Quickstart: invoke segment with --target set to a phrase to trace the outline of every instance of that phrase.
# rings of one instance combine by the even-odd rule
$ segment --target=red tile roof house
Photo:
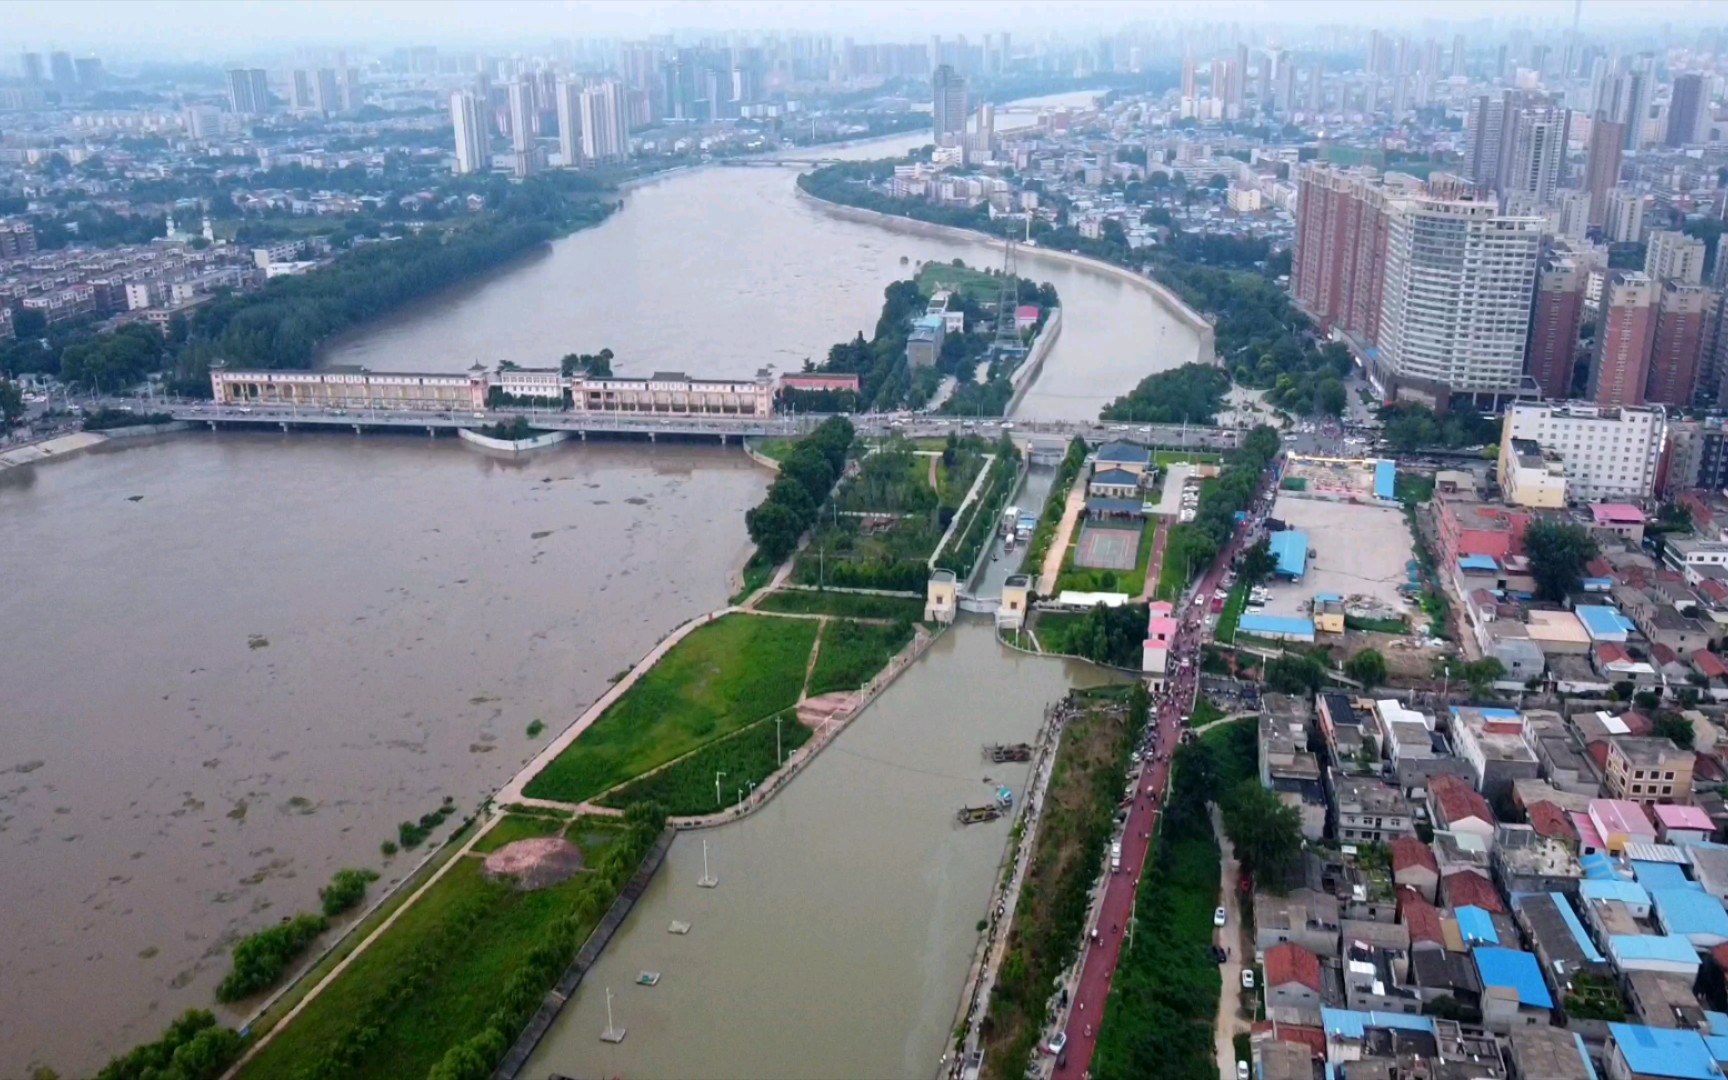
[[[1504,914],[1505,910],[1496,886],[1492,882],[1478,874],[1467,870],[1460,870],[1448,875],[1443,880],[1446,905],[1455,908],[1472,905],[1482,908],[1493,913]]]
[[[1527,810],[1528,820],[1537,836],[1561,840],[1576,854],[1579,838],[1578,832],[1564,811],[1555,803],[1543,801],[1532,804]]]
[[[1401,888],[1397,890],[1400,917],[1409,935],[1412,950],[1423,948],[1444,948],[1445,942],[1440,911],[1413,888]]]
[[[1474,833],[1491,844],[1496,833],[1495,818],[1486,800],[1462,778],[1452,774],[1440,774],[1430,778],[1428,785],[1430,809],[1436,827],[1454,831]]]
[[[1429,901],[1435,900],[1439,878],[1439,866],[1432,849],[1415,836],[1405,835],[1394,839],[1389,846],[1395,887],[1412,887]]]
[[[1266,951],[1263,965],[1266,994],[1266,1005],[1269,1010],[1278,1006],[1292,1007],[1309,1011],[1317,1011],[1322,1005],[1321,993],[1322,989],[1319,957],[1293,942],[1284,942]]]

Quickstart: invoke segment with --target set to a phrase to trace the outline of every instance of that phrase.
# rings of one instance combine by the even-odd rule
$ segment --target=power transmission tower
[[[1010,237],[1006,242],[998,302],[996,331],[993,347],[996,352],[1005,355],[1017,355],[1024,352],[1016,321],[1016,312],[1018,307],[1017,242]]]

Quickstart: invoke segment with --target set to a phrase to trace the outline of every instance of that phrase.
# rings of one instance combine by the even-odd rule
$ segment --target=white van
[[[1122,845],[1120,841],[1113,841],[1111,847],[1111,872],[1114,873],[1120,872],[1122,859]]]

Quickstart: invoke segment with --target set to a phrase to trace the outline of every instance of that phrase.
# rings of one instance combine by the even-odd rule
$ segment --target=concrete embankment
[[[1011,417],[1022,401],[1027,391],[1041,372],[1044,361],[1062,329],[1063,312],[1061,307],[1056,307],[1052,311],[1045,324],[1033,342],[1027,357],[1011,376],[1010,381],[1014,388],[1012,395],[1004,409],[1004,415]]]
[[[1142,288],[1161,306],[1200,336],[1198,355],[1202,362],[1217,364],[1215,334],[1212,325],[1203,315],[1187,305],[1169,288],[1152,279],[1128,269],[1088,256],[1047,248],[1021,248],[1022,252],[1081,266]],[[868,223],[911,235],[960,239],[1000,248],[1006,245],[1002,239],[969,229],[934,224],[896,215],[849,206],[816,196],[799,186],[797,195],[837,217]]]
[[[530,438],[510,440],[488,436],[467,428],[458,428],[457,435],[464,442],[490,450],[511,453],[518,453],[562,443],[571,437],[571,433],[566,431],[547,432]]]
[[[101,444],[109,440],[106,435],[93,432],[79,432],[11,448],[0,452],[0,468],[10,468],[65,457]]]

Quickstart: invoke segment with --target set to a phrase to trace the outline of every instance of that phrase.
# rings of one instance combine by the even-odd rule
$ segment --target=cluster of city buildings
[[[645,378],[563,375],[559,368],[528,368],[506,365],[493,372],[477,364],[466,372],[372,372],[361,368],[333,367],[316,370],[241,370],[217,366],[210,372],[213,402],[222,406],[331,410],[483,414],[493,408],[535,408],[587,413],[666,417],[765,417],[772,413],[776,383],[765,371],[750,379],[696,379],[681,373],[656,373]]]
[[[1562,712],[1455,706],[1436,716],[1399,703],[1324,692],[1315,700],[1265,695],[1259,722],[1260,782],[1295,811],[1308,846],[1288,891],[1254,891],[1252,929],[1265,1011],[1250,1040],[1258,1077],[1305,1080],[1320,1076],[1498,1078],[1701,1080],[1720,1077],[1728,1055],[1728,1016],[1722,990],[1728,955],[1728,811],[1717,788],[1727,776],[1720,722],[1691,711],[1678,717],[1693,732],[1694,750],[1654,733],[1650,716],[1580,701]]]
[[[285,242],[254,249],[225,244],[192,245],[188,236],[175,233],[147,244],[99,248],[77,247],[38,252],[29,226],[0,222],[0,238],[12,237],[17,254],[9,255],[0,246],[0,341],[12,338],[18,312],[38,313],[48,324],[86,317],[147,320],[164,327],[173,316],[195,307],[221,291],[237,291],[257,286],[282,272],[299,272],[317,263],[307,255],[328,254],[328,244],[317,240]]]

